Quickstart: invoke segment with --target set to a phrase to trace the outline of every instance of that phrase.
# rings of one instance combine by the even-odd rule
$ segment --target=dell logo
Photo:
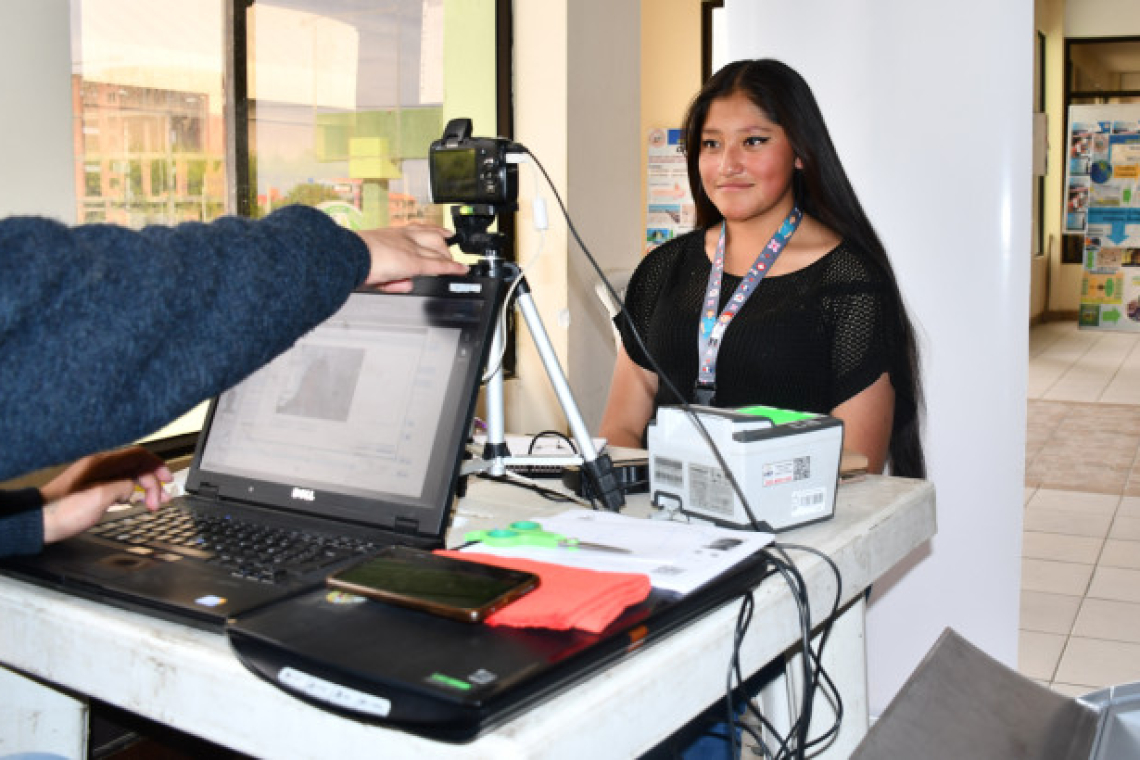
[[[315,500],[315,494],[313,490],[309,489],[294,487],[291,495],[293,499],[305,500],[310,502]]]

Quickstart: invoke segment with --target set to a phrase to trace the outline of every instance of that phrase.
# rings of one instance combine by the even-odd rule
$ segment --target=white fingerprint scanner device
[[[709,433],[744,494],[758,526],[754,524],[696,424],[681,406],[661,406],[647,430],[649,461],[650,493],[655,507],[674,510],[727,527],[777,532],[830,518],[834,513],[843,442],[843,423],[839,418],[761,406],[726,409],[690,405]]]

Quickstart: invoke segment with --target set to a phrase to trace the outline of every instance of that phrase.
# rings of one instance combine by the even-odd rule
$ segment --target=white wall
[[[925,383],[929,411],[925,440],[931,478],[937,489],[939,531],[929,547],[919,550],[900,577],[877,585],[867,624],[871,710],[879,714],[947,625],[1005,663],[1016,666],[1019,595],[1019,561],[1023,492],[1030,226],[1033,0],[959,0],[953,3],[915,3],[910,0],[854,0],[821,4],[790,0],[727,0],[730,57],[778,57],[798,69],[813,87],[853,183],[892,256],[906,300],[923,336]]]
[[[1140,34],[1140,4],[1133,0],[1065,0],[1065,35],[1070,38],[1131,36]]]
[[[70,80],[70,37],[69,2],[65,0],[43,0],[34,3],[0,2],[0,90],[3,94],[3,115],[0,119],[0,215],[40,213],[73,223],[76,216]]]
[[[644,233],[641,226],[641,160],[638,152],[629,148],[642,144],[640,104],[640,51],[641,14],[640,3],[608,0],[574,0],[570,3],[569,42],[568,138],[569,142],[568,204],[578,232],[603,270],[634,266],[639,259]],[[570,384],[588,427],[596,431],[607,399],[615,353],[611,324],[594,291],[598,278],[582,252],[571,242],[568,257],[568,306],[572,318],[568,347]]]
[[[514,39],[515,140],[525,145],[542,163],[561,196],[566,198],[568,169],[567,102],[568,77],[567,34],[568,0],[545,0],[541,3],[516,3],[513,11]],[[519,262],[528,264],[536,251],[542,250],[544,256],[526,271],[540,315],[562,364],[566,367],[567,331],[559,326],[559,315],[566,311],[566,254],[569,236],[545,181],[540,179],[540,194],[546,198],[551,228],[542,236],[533,229],[534,169],[520,166],[519,213],[517,221]],[[507,382],[505,392],[507,430],[519,433],[535,433],[548,429],[565,430],[565,423],[529,334],[520,328],[518,339],[518,377]]]
[[[1043,223],[1045,256],[1035,258],[1031,265],[1032,295],[1030,317],[1048,316],[1051,312],[1076,311],[1079,306],[1079,280],[1073,283],[1062,274],[1071,267],[1060,264],[1062,244],[1061,227],[1063,218],[1064,196],[1063,186],[1065,169],[1067,165],[1064,132],[1064,28],[1065,0],[1036,0],[1035,29],[1045,35],[1045,109],[1047,116],[1047,173],[1045,179]]]
[[[576,228],[602,268],[631,265],[641,250],[639,155],[630,147],[639,145],[639,61],[640,11],[638,3],[613,3],[606,0],[544,0],[540,3],[520,2],[514,5],[515,61],[515,138],[533,152],[549,172],[568,208]],[[555,200],[540,179],[547,202],[549,222],[542,259],[527,273],[536,303],[587,426],[596,430],[607,397],[614,353],[611,329],[594,294],[595,275],[571,237]],[[506,384],[507,427],[513,432],[534,433],[547,429],[566,430],[566,422],[525,329],[519,334],[519,379]],[[534,193],[528,167],[520,172],[519,258],[524,264],[538,247],[539,237],[531,227],[531,198]]]

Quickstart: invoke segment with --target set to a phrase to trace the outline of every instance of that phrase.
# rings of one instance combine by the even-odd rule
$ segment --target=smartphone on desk
[[[447,557],[408,547],[390,545],[368,559],[330,575],[326,582],[330,587],[376,600],[407,607],[466,622],[478,622],[539,586],[539,577],[533,573]]]

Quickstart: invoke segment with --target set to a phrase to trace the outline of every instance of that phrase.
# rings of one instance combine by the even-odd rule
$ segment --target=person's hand
[[[67,467],[40,489],[46,504],[44,511],[44,542],[49,543],[71,537],[93,526],[111,505],[135,500],[143,502],[153,511],[171,498],[162,486],[172,481],[172,474],[160,458],[138,446],[87,456]]]
[[[448,230],[434,225],[413,224],[405,226],[365,230],[356,232],[367,244],[372,260],[369,274],[364,284],[389,292],[408,292],[411,288],[411,278],[420,275],[461,275],[467,272],[467,266],[453,259],[447,244]]]

